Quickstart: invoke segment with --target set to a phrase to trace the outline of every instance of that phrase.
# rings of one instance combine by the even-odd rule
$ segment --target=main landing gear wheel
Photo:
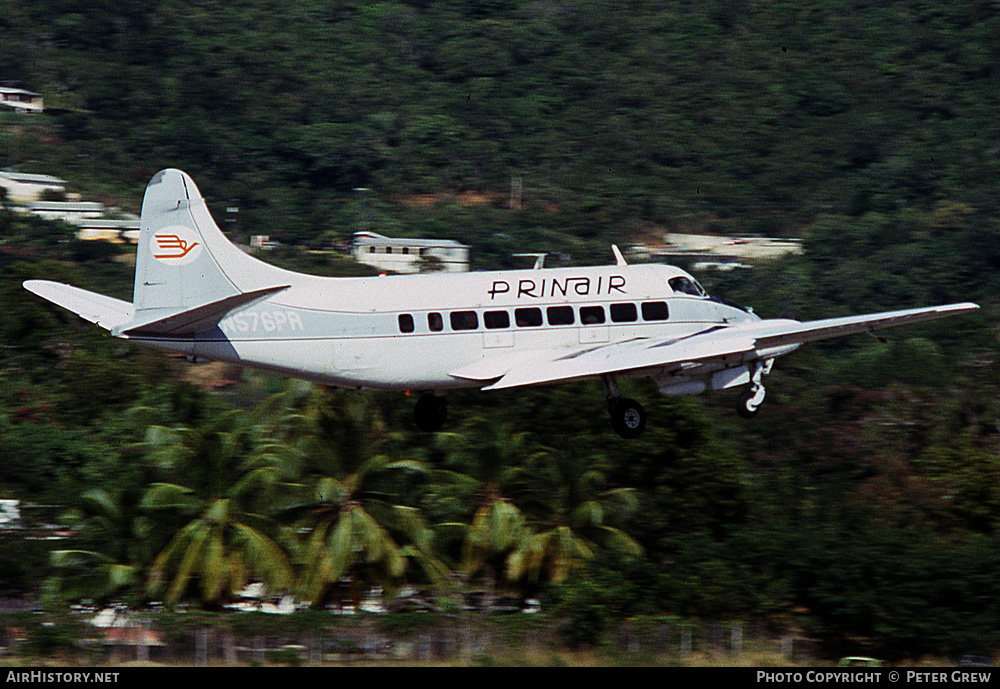
[[[619,398],[611,401],[610,408],[612,426],[616,433],[622,437],[628,439],[637,438],[643,431],[645,426],[646,414],[642,406],[635,400],[624,398]]]
[[[752,388],[745,391],[739,396],[737,404],[737,411],[742,418],[750,419],[756,416],[765,397],[765,391],[763,386],[757,386],[756,388]]]
[[[432,432],[439,431],[443,426],[447,417],[447,400],[443,397],[429,393],[422,396],[417,402],[414,408],[414,418],[417,426],[421,431]]]

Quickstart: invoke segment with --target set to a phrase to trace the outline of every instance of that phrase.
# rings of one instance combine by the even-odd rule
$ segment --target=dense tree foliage
[[[264,233],[299,248],[329,248],[363,227],[388,234],[453,238],[472,245],[475,267],[514,266],[512,251],[555,251],[571,262],[606,261],[608,243],[657,242],[665,229],[802,238],[804,254],[703,279],[711,291],[753,306],[761,315],[809,318],[954,301],[979,301],[985,308],[974,317],[910,328],[884,344],[862,337],[812,346],[777,364],[765,410],[751,425],[733,417],[730,396],[665,400],[643,382],[623,383],[650,411],[651,425],[641,439],[624,444],[609,432],[602,392],[588,383],[512,392],[454,394],[447,431],[429,436],[411,428],[411,403],[400,395],[327,391],[248,372],[224,392],[206,393],[193,384],[199,368],[109,340],[70,315],[48,308],[21,290],[22,280],[45,276],[129,299],[129,250],[76,241],[69,229],[0,207],[0,497],[60,507],[57,520],[75,535],[52,546],[0,532],[0,591],[54,600],[163,598],[219,606],[245,581],[262,580],[320,606],[406,586],[442,600],[459,590],[539,596],[568,619],[568,640],[593,643],[619,618],[660,612],[711,620],[760,619],[805,629],[833,652],[867,649],[896,655],[995,651],[1000,627],[997,325],[1000,247],[995,181],[1000,173],[1000,126],[995,115],[1000,9],[992,2],[709,2],[700,4],[520,1],[281,4],[260,0],[143,3],[7,0],[0,16],[0,78],[43,93],[50,112],[31,118],[0,112],[0,165],[62,176],[84,195],[137,211],[145,181],[162,166],[189,170],[235,238]],[[274,257],[286,266],[329,273],[346,267],[291,248]]]

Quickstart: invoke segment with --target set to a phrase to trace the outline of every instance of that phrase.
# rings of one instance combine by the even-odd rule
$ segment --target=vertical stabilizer
[[[229,242],[213,220],[197,187],[187,174],[178,170],[168,169],[157,173],[147,186],[142,207],[133,301],[136,321],[148,321],[160,316],[226,299],[251,291],[271,286],[285,272],[249,256]]]

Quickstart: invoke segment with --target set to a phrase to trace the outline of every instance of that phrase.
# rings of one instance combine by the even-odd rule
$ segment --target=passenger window
[[[542,325],[542,314],[540,308],[521,308],[515,310],[515,321],[517,326],[522,327],[536,327]]]
[[[409,314],[400,314],[398,317],[398,324],[400,332],[405,333],[413,333],[415,328],[413,316]]]
[[[568,306],[547,307],[546,313],[549,325],[572,325],[574,322],[574,315],[572,307]]]
[[[638,314],[635,304],[629,303],[610,304],[610,317],[613,322],[634,322],[638,320]]]
[[[667,303],[662,301],[646,302],[641,304],[641,308],[642,316],[644,321],[659,321],[668,319],[669,313]]]
[[[488,329],[497,329],[510,327],[510,318],[508,312],[504,311],[488,311],[483,314],[484,325]]]
[[[429,329],[434,332],[438,332],[443,330],[443,320],[441,314],[436,312],[432,312],[427,315]]]
[[[580,308],[580,320],[583,325],[600,324],[605,323],[605,315],[603,307],[599,306],[588,306]]]
[[[478,328],[478,317],[475,311],[459,311],[450,313],[450,321],[452,330],[474,330]]]

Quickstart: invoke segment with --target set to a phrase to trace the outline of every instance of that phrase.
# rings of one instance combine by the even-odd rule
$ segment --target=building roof
[[[140,225],[139,219],[86,218],[76,219],[73,223],[82,230],[91,229],[113,229],[124,230],[139,229]]]
[[[386,237],[377,233],[366,231],[354,233],[354,245],[370,245],[410,247],[417,247],[421,248],[434,247],[468,248],[468,246],[454,240],[438,239],[394,238]]]
[[[5,178],[16,182],[32,184],[56,185],[65,186],[65,180],[49,175],[25,173],[9,170],[0,171],[0,178]]]
[[[37,96],[41,96],[41,94],[30,91],[24,89],[8,87],[0,87],[0,93],[4,94],[19,95]]]
[[[84,212],[91,213],[104,211],[104,205],[100,202],[76,201],[39,201],[28,204],[29,208],[31,212],[56,212],[79,213]]]

